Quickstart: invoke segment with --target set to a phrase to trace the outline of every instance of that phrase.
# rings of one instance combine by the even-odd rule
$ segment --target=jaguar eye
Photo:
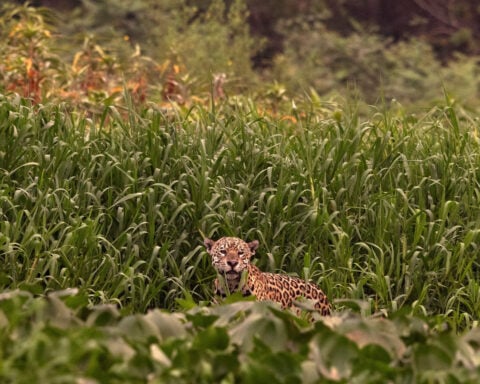
[[[245,255],[244,254],[244,252],[242,251],[238,251],[238,255],[241,256]]]
[[[225,250],[220,250],[220,252],[224,257],[227,253],[227,251]]]

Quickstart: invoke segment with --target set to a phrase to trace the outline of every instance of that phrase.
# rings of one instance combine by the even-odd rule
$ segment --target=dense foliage
[[[330,34],[315,18],[309,39],[299,39],[303,26],[291,26],[285,56],[279,56],[270,74],[253,74],[247,60],[256,48],[242,23],[246,15],[241,1],[227,10],[216,0],[198,22],[186,21],[189,9],[172,7],[164,56],[146,57],[139,47],[130,47],[128,36],[107,40],[108,50],[93,36],[86,36],[82,45],[70,45],[52,29],[48,16],[31,7],[4,7],[0,19],[0,320],[0,381],[5,382],[223,382],[473,382],[480,380],[478,322],[480,311],[479,241],[480,235],[480,142],[475,100],[474,59],[441,68],[424,44],[390,46],[374,36]],[[255,262],[264,270],[293,274],[318,283],[335,304],[335,316],[312,324],[264,303],[238,302],[234,296],[226,305],[210,305],[214,272],[202,244],[203,237],[217,238],[226,234],[261,241]],[[421,77],[423,64],[468,86],[455,89],[459,102],[432,76]],[[431,108],[411,112],[393,99],[366,106],[381,93],[388,98],[397,96],[413,105],[420,100]],[[345,91],[357,79],[359,100],[335,98],[335,91]],[[211,31],[219,48],[218,55],[206,55],[207,36]],[[229,63],[236,51],[242,51],[236,66]],[[373,74],[381,72],[389,82],[383,85]],[[293,98],[288,95],[296,89],[306,90]]]
[[[95,122],[67,111],[66,106],[31,106],[22,99],[3,97],[0,101],[0,124],[1,214],[2,286],[9,289],[30,287],[36,293],[75,286],[88,293],[92,303],[117,301],[126,311],[142,311],[151,306],[174,309],[174,298],[192,294],[196,300],[209,298],[211,271],[202,249],[202,236],[237,235],[261,240],[261,267],[298,273],[319,282],[331,297],[371,300],[372,310],[395,310],[407,304],[426,314],[444,314],[463,327],[478,319],[480,304],[477,254],[479,230],[479,144],[475,122],[449,105],[435,109],[421,119],[378,111],[367,121],[359,122],[356,115],[307,103],[294,109],[289,119],[273,119],[259,113],[253,104],[225,103],[210,110],[199,107],[177,112],[151,108],[138,113],[132,108],[125,114],[113,107],[106,108],[103,119]]]

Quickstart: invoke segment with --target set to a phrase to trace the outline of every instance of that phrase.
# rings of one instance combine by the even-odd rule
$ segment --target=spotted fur
[[[219,276],[215,281],[215,293],[223,297],[230,293],[241,291],[244,296],[254,295],[258,300],[278,302],[283,308],[295,307],[295,302],[302,297],[314,301],[314,307],[323,316],[330,315],[331,309],[328,299],[322,290],[314,284],[295,277],[285,275],[263,272],[250,262],[250,258],[254,255],[259,244],[256,240],[248,243],[238,238],[232,237],[224,237],[216,241],[209,239],[205,239],[205,244],[207,251],[212,257],[212,263]]]

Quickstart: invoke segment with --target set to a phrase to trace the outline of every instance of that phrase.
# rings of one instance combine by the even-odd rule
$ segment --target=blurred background
[[[139,61],[132,63],[132,56],[148,58],[151,66],[137,82],[150,97],[156,94],[182,103],[194,96],[201,98],[212,92],[212,85],[220,95],[246,93],[278,101],[293,95],[306,94],[324,97],[349,94],[369,103],[393,99],[405,106],[429,107],[442,98],[444,88],[464,105],[474,108],[480,87],[478,81],[480,45],[480,6],[476,0],[408,0],[400,2],[391,0],[266,0],[262,1],[182,0],[37,0],[28,3],[42,11],[49,28],[56,34],[53,51],[66,60],[80,59],[79,51],[95,50],[109,56],[125,73],[141,71]],[[4,3],[4,8],[22,6],[23,1],[9,0]]]
[[[431,44],[439,58],[444,61],[449,59],[457,52],[468,54],[478,54],[480,46],[480,4],[474,0],[407,0],[400,2],[393,0],[272,0],[258,1],[246,0],[249,14],[248,20],[252,33],[267,39],[266,47],[255,57],[255,65],[268,65],[274,55],[282,51],[285,35],[277,28],[280,21],[293,20],[299,17],[310,19],[312,15],[320,16],[329,29],[343,35],[351,34],[360,28],[380,34],[395,41],[409,39],[413,37],[420,38]],[[162,4],[183,2],[146,0],[124,1],[102,0],[91,1],[77,0],[37,0],[29,3],[35,6],[47,7],[72,16],[84,13],[87,17],[83,19],[79,29],[97,29],[100,25],[109,26],[119,32],[128,33],[134,40],[143,41],[146,25],[142,22],[160,17],[155,11],[162,13]],[[197,15],[208,10],[211,0],[185,1],[186,4],[197,7]],[[229,0],[224,2],[228,7],[233,2]],[[16,0],[17,5],[24,1]]]

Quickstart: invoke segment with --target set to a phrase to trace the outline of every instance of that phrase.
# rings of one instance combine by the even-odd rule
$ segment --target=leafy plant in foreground
[[[112,306],[85,307],[87,297],[74,291],[57,292],[42,298],[35,298],[29,293],[18,291],[0,295],[0,353],[2,357],[0,376],[3,382],[27,382],[40,379],[58,381],[127,382],[180,383],[221,381],[226,383],[241,382],[251,383],[267,380],[278,383],[296,382],[311,383],[320,381],[335,382],[416,382],[420,383],[450,381],[472,383],[478,380],[479,371],[478,358],[479,335],[476,328],[459,336],[436,327],[431,321],[398,313],[392,319],[376,318],[362,318],[353,314],[345,314],[327,318],[312,325],[290,313],[265,303],[251,302],[239,302],[213,307],[198,307],[183,313],[165,313],[156,309],[145,314],[122,316]]]

